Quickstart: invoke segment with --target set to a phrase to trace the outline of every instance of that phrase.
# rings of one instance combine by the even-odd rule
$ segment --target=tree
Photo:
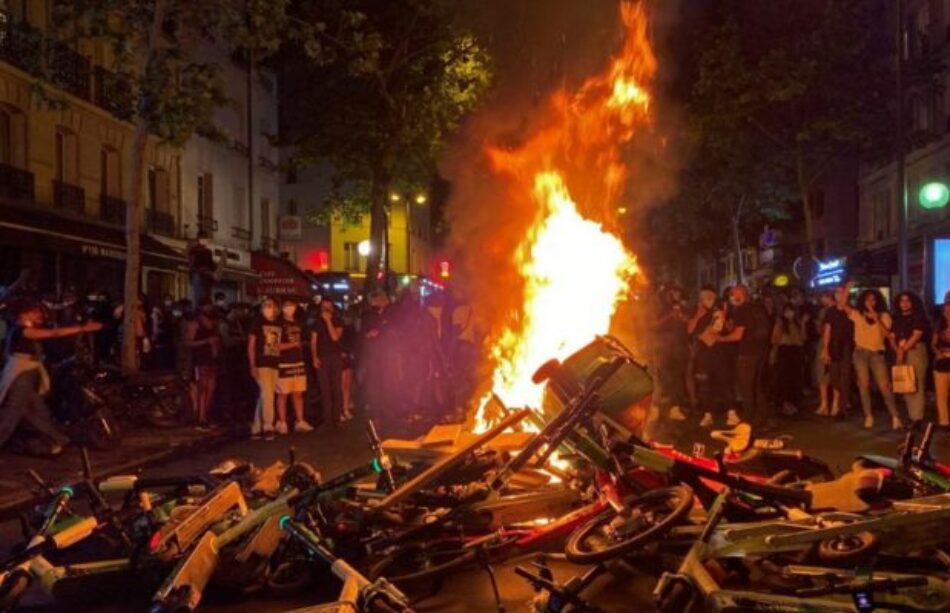
[[[122,366],[128,373],[137,369],[134,325],[135,309],[131,307],[138,302],[141,270],[140,237],[145,195],[146,151],[150,134],[172,146],[181,146],[196,132],[213,137],[218,134],[213,122],[214,109],[228,102],[222,93],[218,66],[202,59],[202,45],[221,44],[236,50],[252,50],[261,55],[276,51],[283,39],[298,29],[291,28],[286,13],[287,0],[56,0],[53,23],[64,37],[101,39],[108,43],[112,56],[113,70],[130,84],[135,105],[134,124],[125,229],[127,254],[124,282],[124,302]]]
[[[768,158],[801,205],[806,252],[814,257],[815,239],[812,194],[824,171],[844,156],[868,156],[888,146],[891,138],[893,77],[891,72],[893,43],[886,30],[885,3],[862,0],[773,0],[753,3],[730,0],[723,3],[723,19],[706,35],[700,59],[700,75],[695,85],[694,100],[701,101],[708,119],[734,127],[772,153]],[[757,163],[736,172],[758,172]]]
[[[288,102],[285,113],[296,129],[290,140],[298,146],[298,158],[304,163],[322,162],[332,169],[332,189],[327,211],[351,221],[369,213],[371,250],[368,259],[366,291],[375,287],[386,243],[387,213],[391,191],[430,184],[435,173],[435,159],[446,136],[476,104],[490,81],[489,59],[475,38],[456,24],[448,0],[317,0],[304,5],[299,18],[313,26],[314,38],[288,63],[281,83]],[[320,58],[316,67],[306,58]],[[308,85],[319,81],[320,88]]]

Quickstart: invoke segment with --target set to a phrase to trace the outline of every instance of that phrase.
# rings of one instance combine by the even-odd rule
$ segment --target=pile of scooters
[[[24,542],[0,565],[0,610],[12,609],[34,581],[60,603],[110,599],[128,603],[152,593],[141,607],[155,611],[194,611],[208,592],[235,596],[261,590],[288,597],[337,580],[341,586],[338,600],[300,611],[411,611],[415,602],[430,597],[450,574],[483,568],[502,607],[493,567],[502,562],[538,553],[533,569],[518,565],[514,570],[535,589],[535,611],[599,611],[587,593],[594,582],[621,564],[656,575],[655,606],[661,611],[950,611],[950,467],[931,458],[932,427],[917,437],[910,432],[896,457],[863,456],[843,475],[834,475],[825,463],[790,447],[788,438],[756,439],[747,425],[712,433],[723,449],[711,456],[641,440],[637,424],[649,408],[652,383],[647,372],[617,340],[602,336],[566,360],[543,365],[534,379],[548,391],[544,406],[513,410],[493,401],[494,426],[465,438],[435,460],[400,456],[379,439],[371,421],[367,428],[372,461],[328,480],[294,457],[262,469],[232,459],[205,475],[152,479],[126,475],[95,481],[88,466],[81,482],[52,490],[35,474],[48,500],[23,522]],[[546,562],[553,554],[578,565],[578,576],[558,584]],[[519,431],[517,450],[496,443]]]

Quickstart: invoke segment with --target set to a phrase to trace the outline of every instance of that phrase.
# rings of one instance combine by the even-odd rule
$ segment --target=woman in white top
[[[898,415],[896,401],[891,388],[890,377],[885,352],[893,320],[887,311],[887,304],[882,294],[876,290],[866,289],[859,295],[856,308],[847,303],[845,293],[843,303],[839,294],[839,304],[854,324],[855,334],[855,350],[853,354],[853,363],[857,378],[862,406],[865,417],[865,428],[873,428],[874,422],[870,389],[870,383],[872,376],[883,398],[892,419],[892,429],[897,430],[903,429],[903,425]]]

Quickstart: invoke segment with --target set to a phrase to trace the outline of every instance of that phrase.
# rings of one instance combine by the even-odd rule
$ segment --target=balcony
[[[42,61],[42,36],[39,30],[34,28],[27,23],[7,21],[0,29],[0,59],[32,74],[40,72]],[[6,15],[7,19],[11,19],[9,15]]]
[[[100,197],[100,219],[109,223],[120,225],[124,225],[126,220],[126,202],[122,199],[102,194]]]
[[[85,199],[84,188],[57,180],[53,180],[53,184],[54,206],[58,209],[84,214],[85,210]]]
[[[149,209],[148,212],[148,228],[154,234],[170,237],[176,237],[176,226],[174,217],[171,213]]]
[[[0,164],[0,199],[11,201],[33,202],[34,198],[34,177],[32,173],[7,164]]]
[[[196,218],[197,220],[197,231],[203,233],[211,235],[218,231],[218,221],[212,217],[198,214]]]
[[[243,241],[250,241],[252,237],[250,231],[244,228],[236,227],[232,227],[232,231],[231,234],[232,238]]]
[[[48,64],[51,80],[68,92],[87,101],[90,97],[90,82],[91,70],[90,61],[64,43],[50,40],[48,44]]]
[[[134,114],[134,103],[133,92],[130,81],[125,77],[96,65],[94,72],[94,103],[118,118],[130,121]]]

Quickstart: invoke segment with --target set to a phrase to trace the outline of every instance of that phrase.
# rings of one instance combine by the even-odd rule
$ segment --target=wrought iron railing
[[[120,198],[101,194],[100,197],[100,218],[104,221],[115,224],[122,225],[126,222],[126,202]]]
[[[43,37],[40,31],[26,23],[12,21],[11,15],[4,15],[7,21],[0,24],[0,59],[26,71],[35,74],[40,71],[42,62]]]
[[[134,102],[132,86],[128,78],[96,65],[94,72],[94,101],[96,105],[108,111],[115,116],[121,119],[130,120],[134,114]]]
[[[32,173],[7,164],[0,164],[0,198],[8,200],[30,202],[34,201],[34,177]]]
[[[48,67],[51,79],[66,91],[81,98],[89,100],[90,96],[91,66],[89,59],[83,56],[66,44],[58,41],[49,40],[48,45]]]
[[[251,241],[251,235],[250,231],[244,228],[236,227],[232,227],[232,237],[238,240]]]
[[[196,218],[197,220],[197,228],[199,232],[210,234],[217,232],[218,228],[218,221],[212,217],[198,214]]]
[[[149,228],[152,233],[170,237],[176,236],[176,229],[175,218],[171,213],[149,209],[148,216]]]
[[[64,210],[75,212],[81,214],[85,212],[85,193],[82,187],[63,182],[53,179],[53,199],[55,207]]]
[[[269,252],[277,252],[279,248],[278,239],[267,236],[261,236],[261,246],[262,250]]]

